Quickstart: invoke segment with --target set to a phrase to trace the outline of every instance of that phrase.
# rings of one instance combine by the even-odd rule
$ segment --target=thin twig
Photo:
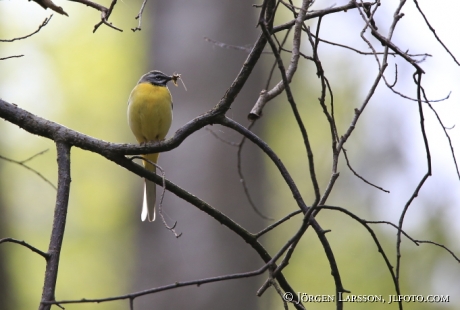
[[[359,3],[355,0],[351,0],[348,4],[342,6],[334,7],[330,7],[322,10],[312,11],[308,12],[303,18],[302,22],[308,20],[335,13],[342,12],[346,12],[351,9],[362,7],[364,5],[372,5],[376,3],[367,2],[363,3]],[[273,33],[289,29],[295,25],[297,19],[295,19],[286,23],[273,27]]]
[[[94,26],[93,33],[103,24],[104,24],[111,28],[119,31],[122,32],[123,30],[113,25],[112,23],[108,22],[108,18],[109,18],[117,2],[117,0],[112,0],[111,4],[108,8],[97,3],[93,2],[89,0],[67,0],[70,1],[80,3],[95,9],[101,12],[101,21]]]
[[[267,102],[268,102],[277,96],[284,91],[291,81],[294,74],[297,68],[300,55],[300,41],[303,21],[305,17],[306,13],[304,10],[301,10],[294,23],[293,47],[292,49],[293,51],[291,57],[290,64],[287,70],[285,70],[285,77],[275,85],[272,89],[268,91],[262,92],[251,111],[248,117],[251,119],[256,119],[260,117],[263,109]],[[271,38],[272,29],[268,30],[266,25],[262,29],[267,40]],[[271,47],[274,54],[276,50],[275,56],[279,66],[279,54],[276,48],[276,46],[272,41]]]
[[[261,237],[263,235],[272,230],[281,224],[285,222],[294,216],[299,214],[303,212],[301,210],[297,210],[293,212],[292,212],[286,216],[275,223],[265,228],[253,236],[257,239]]]
[[[53,14],[52,14],[47,18],[45,18],[45,19],[39,26],[37,30],[29,34],[24,36],[11,39],[0,39],[0,42],[13,42],[19,40],[25,39],[30,37],[37,33],[44,27],[47,25],[53,16]],[[9,56],[12,57],[19,57],[24,56],[22,55],[20,56]]]
[[[275,59],[269,73],[267,80],[266,85],[263,91],[266,93],[266,90],[269,88],[272,77],[277,64],[277,63],[276,59]],[[281,50],[284,50],[284,46],[291,31],[291,29],[288,29],[286,32],[282,41],[280,45],[279,43],[279,52],[280,54]],[[253,114],[249,114],[248,118],[255,123],[256,119],[251,119],[252,115]],[[292,51],[288,51],[291,53],[292,53]]]
[[[101,21],[94,26],[93,33],[103,24],[104,24],[112,28],[121,32],[123,32],[123,30],[115,26],[110,22],[108,22],[108,18],[109,18],[117,2],[117,0],[112,0],[110,7],[108,9],[104,8],[105,9],[101,11]],[[81,0],[71,0],[74,1],[83,1]],[[88,0],[84,0],[86,1]]]
[[[252,277],[259,275],[263,273],[272,266],[273,262],[271,261],[258,269],[250,272],[245,272],[226,275],[212,277],[189,281],[176,282],[172,284],[167,285],[155,288],[148,289],[143,291],[139,291],[134,293],[112,297],[96,299],[90,299],[70,300],[50,301],[42,302],[42,304],[50,305],[57,304],[69,304],[92,303],[100,303],[126,299],[133,300],[138,297],[146,295],[169,290],[174,289],[181,287],[194,286],[200,286],[204,284],[229,280]]]
[[[25,163],[31,160],[37,156],[41,155],[49,150],[45,150],[36,154],[25,160],[21,161],[17,161],[0,155],[0,159],[2,159],[9,162],[17,164],[21,166],[34,173],[56,190],[57,190],[57,187],[49,180],[36,170],[26,165]]]
[[[206,127],[205,130],[206,130],[212,134],[215,138],[222,142],[226,144],[235,147],[237,147],[241,144],[235,142],[229,141],[223,138],[216,133],[211,129],[208,127]]]
[[[414,75],[414,79],[416,79],[417,91],[417,96],[419,99],[418,105],[419,115],[420,127],[425,149],[426,154],[426,158],[427,170],[426,172],[419,182],[408,201],[406,203],[401,213],[398,225],[399,230],[397,234],[396,249],[396,278],[399,284],[401,261],[401,241],[402,243],[401,235],[401,231],[406,214],[412,202],[418,195],[421,189],[425,182],[431,174],[431,156],[428,141],[425,130],[425,122],[422,104],[422,88],[421,84],[422,72],[415,72]]]
[[[335,42],[329,41],[315,36],[315,35],[311,35],[316,39],[327,44],[340,47],[347,49],[348,49],[362,55],[384,55],[384,52],[364,52],[349,46]],[[408,56],[413,57],[424,57],[424,58],[428,57],[432,57],[432,55],[430,54],[425,53],[421,54],[407,54]],[[389,52],[388,55],[396,56],[398,54],[394,52]]]
[[[378,251],[381,255],[384,260],[388,270],[392,278],[397,294],[401,293],[400,292],[396,274],[395,275],[394,269],[380,242],[372,228],[368,225],[367,221],[366,221],[355,215],[355,214],[344,208],[336,206],[320,205],[322,206],[318,206],[319,209],[323,209],[336,210],[341,212],[347,215],[355,220],[361,224],[368,231],[377,247]]]
[[[206,37],[204,37],[204,40],[211,43],[215,46],[225,49],[232,49],[234,50],[243,51],[247,53],[251,52],[252,48],[253,47],[246,47],[242,46],[232,45],[214,40],[210,38]],[[263,51],[262,54],[272,54],[272,53],[267,51]]]
[[[273,218],[268,216],[261,212],[258,207],[257,207],[253,201],[246,183],[246,180],[243,173],[242,166],[242,155],[241,157],[243,147],[247,138],[243,136],[238,146],[237,157],[237,169],[240,180],[241,185],[242,184],[245,195],[250,205],[257,215],[258,214],[261,218],[272,221],[275,219]],[[251,130],[252,126],[256,123],[255,122],[251,122],[248,127],[247,130]]]
[[[24,56],[25,55],[11,55],[13,56],[2,57],[1,56],[0,61],[3,60],[14,58],[20,58]]]
[[[134,18],[138,20],[138,26],[135,28],[130,29],[134,32],[136,31],[140,31],[141,30],[142,18],[143,12],[145,8],[145,6],[147,2],[147,0],[143,0],[143,2],[141,6],[140,10],[138,14],[138,15]]]
[[[237,156],[237,168],[240,179],[240,183],[242,184],[245,195],[251,207],[255,212],[258,215],[262,218],[269,220],[274,220],[274,219],[263,214],[255,204],[252,199],[243,174],[242,169],[241,160],[242,162],[241,154],[242,148],[245,142],[246,138],[244,135],[239,143],[228,141],[221,137],[216,133],[208,127],[204,128],[210,132],[213,136],[222,142],[229,145],[234,147],[238,147]],[[250,130],[254,123],[253,121],[248,127],[248,130]]]
[[[44,252],[33,246],[22,240],[18,240],[13,238],[2,238],[4,239],[0,239],[0,244],[2,243],[6,243],[10,242],[11,243],[15,243],[23,246],[38,254],[46,259],[50,258],[49,257],[49,254]]]
[[[264,283],[257,291],[256,295],[259,297],[263,295],[263,294],[266,290],[272,283],[273,282],[273,278],[287,266],[297,245],[300,238],[299,238],[292,243],[287,250],[285,256],[281,262],[277,267],[275,270],[271,271],[269,276]]]
[[[456,256],[454,252],[445,246],[441,244],[432,241],[426,240],[414,240],[414,242],[419,243],[421,243],[432,244],[442,248],[448,252],[453,256],[456,261],[460,263],[460,257]]]
[[[271,47],[277,61],[282,78],[280,89],[284,89],[286,91],[286,95],[291,107],[293,113],[302,136],[306,150],[309,166],[310,178],[312,182],[315,195],[315,200],[312,206],[314,207],[318,202],[320,198],[320,192],[315,170],[314,158],[307,132],[295,102],[289,85],[290,81],[288,78],[288,74],[284,67],[282,60],[278,52],[276,45],[271,37],[266,24],[261,23],[261,27],[265,35],[267,40]],[[292,73],[291,78],[295,71],[299,57],[298,52],[297,52],[300,48],[300,32],[302,24],[297,24],[294,31],[293,46],[293,55],[290,67]],[[304,0],[302,4],[302,8],[308,8],[310,0]],[[303,18],[302,10],[298,17],[301,21]],[[294,61],[295,65],[292,65]]]
[[[178,238],[183,234],[181,233],[178,234],[175,230],[176,224],[177,226],[177,222],[176,220],[172,226],[168,225],[164,217],[162,210],[162,205],[166,190],[166,182],[165,173],[163,169],[157,164],[150,160],[142,156],[135,155],[130,157],[130,160],[136,159],[140,159],[154,166],[161,171],[162,175],[161,174],[162,182],[162,192],[160,197],[160,201],[158,205],[158,211],[165,227],[169,230],[174,234],[176,238]]]
[[[283,306],[285,310],[289,310],[289,308],[285,297],[279,286],[273,278],[273,276],[270,276],[271,280],[271,284],[275,289],[275,290],[278,294],[280,297],[283,304]],[[271,274],[271,271],[270,272]]]
[[[436,33],[436,31],[431,25],[423,12],[420,7],[417,0],[413,0],[418,10],[422,16],[425,22],[437,40],[439,42],[452,58],[455,62],[456,64],[460,66],[460,64],[459,62],[447,47],[438,36]]]
[[[52,306],[48,304],[43,303],[55,300],[55,294],[60,255],[64,236],[67,214],[69,198],[71,178],[70,165],[70,152],[71,146],[63,142],[56,142],[58,169],[58,188],[52,229],[48,251],[47,253],[49,256],[46,264],[45,277],[39,310],[49,310]]]
[[[386,221],[366,221],[366,223],[373,224],[385,224],[389,225],[393,227],[399,231],[407,238],[412,241],[412,242],[418,246],[421,243],[431,244],[435,245],[444,249],[452,255],[452,257],[460,263],[460,257],[456,256],[454,252],[445,246],[441,244],[432,241],[426,240],[418,240],[413,238],[409,235],[403,230],[393,223]]]
[[[49,151],[49,149],[45,149],[45,150],[39,152],[22,161],[21,162],[21,163],[25,163],[32,160],[33,159]]]
[[[346,160],[347,165],[349,169],[353,172],[353,174],[367,184],[372,186],[384,192],[389,193],[391,192],[389,191],[384,189],[368,181],[363,177],[356,172],[352,167],[350,163],[348,157],[347,152],[343,147],[342,149],[343,153]]]
[[[449,146],[450,150],[454,163],[459,181],[460,179],[460,172],[459,168],[455,154],[452,142],[449,134],[447,131],[448,128],[444,125],[436,110],[433,107],[427,100],[427,97],[423,88],[422,89],[423,95],[426,103],[427,103],[429,107],[435,115],[438,121],[438,122],[441,126],[448,141]]]

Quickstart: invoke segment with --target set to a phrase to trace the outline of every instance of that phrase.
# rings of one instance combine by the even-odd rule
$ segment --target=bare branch
[[[415,72],[414,75],[414,81],[416,77],[417,92],[417,96],[419,100],[418,104],[419,112],[420,127],[423,140],[425,148],[426,156],[427,171],[426,172],[419,182],[413,193],[409,199],[406,203],[401,213],[398,225],[399,230],[397,234],[396,251],[396,257],[397,261],[396,266],[396,278],[399,284],[401,261],[401,231],[405,217],[409,207],[414,199],[418,196],[420,190],[425,182],[431,174],[431,155],[429,146],[428,141],[425,130],[425,123],[421,97],[422,97],[422,88],[421,84],[422,72]]]
[[[460,263],[460,257],[459,257],[451,250],[445,246],[441,244],[432,241],[426,240],[414,240],[415,243],[421,243],[432,244],[442,248],[451,254],[454,259],[458,262]]]
[[[339,12],[346,12],[351,9],[355,9],[364,5],[373,5],[374,3],[367,2],[363,3],[359,3],[354,0],[350,0],[348,4],[342,6],[334,7],[330,7],[323,10],[312,11],[305,15],[303,21],[325,16],[331,14]],[[284,24],[274,27],[273,28],[273,34],[280,31],[289,29],[295,25],[296,21],[295,19]]]
[[[288,68],[285,73],[285,77],[286,81],[282,80],[275,85],[270,91],[266,91],[266,90],[262,92],[250,113],[248,118],[253,120],[260,117],[265,104],[280,94],[291,81],[294,74],[297,68],[299,57],[301,37],[301,31],[306,12],[305,10],[301,10],[295,21],[293,43],[292,53],[290,63]],[[267,37],[267,41],[270,37],[269,29],[265,29],[265,36]],[[277,51],[276,47],[272,46],[272,52]],[[278,53],[277,59],[279,59],[279,53]]]
[[[278,88],[280,91],[285,90],[289,102],[297,123],[301,132],[304,142],[308,158],[310,177],[312,182],[315,195],[315,201],[313,207],[317,204],[320,198],[319,186],[317,180],[314,163],[313,152],[311,148],[307,132],[295,102],[289,86],[290,80],[288,78],[288,74],[284,67],[276,46],[271,37],[267,28],[267,24],[261,23],[261,27],[269,43],[276,58],[282,77],[282,82],[279,83],[280,87]],[[293,53],[290,66],[291,78],[296,69],[299,57],[300,41],[300,31],[302,24],[296,25],[294,32]],[[304,0],[302,4],[302,8],[307,9],[310,3],[310,0]],[[304,16],[300,13],[297,19],[301,20]]]
[[[104,24],[112,28],[121,32],[123,31],[123,30],[115,26],[110,22],[108,22],[108,18],[109,18],[115,5],[117,2],[117,0],[112,0],[111,4],[109,8],[101,11],[101,21],[97,24],[94,27],[93,34],[100,26],[100,25]],[[76,0],[70,0],[73,1],[78,1]],[[80,1],[84,1],[82,0],[77,0]]]
[[[51,0],[32,0],[35,2],[45,9],[49,8],[54,11],[62,15],[70,16],[63,10],[63,8],[58,6]]]
[[[255,144],[263,151],[265,152],[277,167],[282,176],[289,187],[298,206],[302,211],[304,213],[308,212],[308,208],[304,201],[296,184],[287,170],[279,158],[267,144],[253,133],[245,128],[241,125],[227,117],[223,119],[219,119],[218,123],[222,125],[233,129],[246,137]]]
[[[262,218],[269,220],[274,220],[274,219],[262,213],[252,200],[249,190],[246,184],[246,180],[243,174],[241,162],[242,162],[241,153],[247,137],[244,136],[239,143],[228,141],[224,139],[218,135],[208,127],[204,128],[210,132],[213,136],[222,142],[226,144],[231,146],[238,147],[237,156],[237,168],[240,179],[240,183],[242,184],[245,195],[250,205],[257,215],[258,215]],[[255,122],[251,122],[247,129],[250,130],[254,123]]]
[[[70,1],[80,3],[90,7],[97,10],[101,12],[101,21],[94,26],[93,33],[103,24],[107,25],[109,27],[119,31],[122,32],[123,30],[113,25],[112,23],[108,22],[108,18],[109,18],[117,2],[117,0],[112,0],[110,7],[108,8],[97,3],[93,2],[89,0],[67,0]]]
[[[206,127],[205,130],[206,130],[212,134],[215,138],[222,142],[226,144],[235,147],[237,147],[241,144],[239,143],[238,143],[230,141],[227,140],[218,135],[218,134],[208,127]]]
[[[452,58],[457,65],[460,66],[460,64],[459,62],[447,47],[438,36],[436,33],[436,31],[431,25],[423,12],[420,7],[417,0],[413,0],[418,10],[422,16],[425,22],[437,40],[443,47],[446,51]]]
[[[172,138],[162,142],[139,145],[109,143],[82,134],[37,116],[0,99],[0,117],[31,133],[54,140],[58,151],[58,188],[53,226],[48,252],[45,253],[22,241],[10,238],[0,239],[0,243],[9,242],[19,244],[46,258],[46,268],[40,310],[50,309],[52,305],[79,303],[95,303],[125,300],[133,310],[136,297],[182,287],[264,275],[265,281],[257,292],[260,297],[271,285],[281,297],[284,291],[293,295],[293,305],[298,310],[305,309],[283,272],[290,262],[307,230],[313,229],[324,250],[334,282],[336,295],[336,309],[343,310],[343,301],[339,298],[341,293],[350,292],[344,288],[334,251],[326,236],[329,230],[321,228],[316,216],[325,209],[342,212],[362,225],[375,243],[391,276],[396,294],[401,295],[400,279],[402,272],[402,240],[405,235],[413,244],[430,243],[446,250],[460,263],[459,258],[447,247],[437,242],[416,240],[403,231],[403,224],[408,210],[431,174],[431,155],[424,124],[423,103],[427,103],[437,118],[447,137],[459,180],[460,174],[451,140],[444,124],[426,96],[421,79],[424,73],[421,64],[430,53],[411,54],[393,41],[393,35],[400,20],[406,0],[401,0],[395,7],[387,34],[383,35],[377,26],[377,14],[381,1],[350,0],[348,4],[339,7],[333,6],[320,10],[311,10],[313,0],[303,0],[300,7],[291,0],[265,0],[258,6],[260,12],[257,24],[261,32],[254,45],[250,48],[223,43],[205,37],[206,41],[217,47],[242,51],[248,54],[238,74],[218,103],[210,110],[196,117],[176,131]],[[162,213],[162,204],[166,190],[187,202],[227,228],[250,246],[260,258],[259,268],[255,270],[174,283],[128,294],[105,298],[56,301],[55,295],[57,274],[64,233],[70,185],[70,150],[72,146],[96,153],[131,172],[163,187],[159,205],[159,212],[165,227],[179,237],[175,230],[177,222],[169,226]],[[375,95],[378,86],[382,81],[391,91],[403,98],[418,102],[420,129],[425,148],[427,168],[401,211],[398,224],[382,221],[366,221],[344,208],[325,205],[339,176],[339,159],[342,152],[349,168],[356,176],[372,186],[386,192],[383,188],[369,182],[355,171],[350,163],[345,145],[357,127],[360,118]],[[251,197],[242,169],[242,152],[247,140],[263,152],[275,166],[292,197],[288,201],[291,209],[294,202],[297,209],[256,233],[252,233],[213,206],[167,179],[163,170],[157,165],[159,173],[151,172],[132,160],[138,158],[145,160],[140,154],[159,153],[177,148],[192,134],[205,127],[217,139],[237,148],[237,170],[248,202],[257,214],[268,219],[256,206]],[[299,187],[277,153],[250,129],[261,116],[265,105],[284,91],[287,99],[283,108],[290,108],[303,139],[314,198],[302,195],[306,189]],[[336,96],[326,75],[327,66],[322,64],[322,43],[340,47],[362,55],[374,56],[376,73],[364,98],[360,99],[349,124],[340,135],[336,123],[337,105],[334,101]],[[319,116],[330,132],[329,160],[331,167],[330,175],[318,180],[314,159],[324,155],[313,152],[304,116],[300,111],[300,101],[291,86],[301,58],[312,62],[316,68],[309,72],[318,77],[319,84],[311,85],[304,83],[303,87],[318,90]],[[249,115],[250,123],[245,127],[228,117],[228,113],[263,53],[274,55],[274,63],[266,79],[266,86],[260,93]],[[365,52],[355,47],[321,39],[327,15],[345,11],[356,8],[363,21],[360,36],[370,50]],[[417,96],[413,98],[396,90],[400,67],[395,66],[394,78],[385,75],[389,56],[399,57],[414,68],[414,80]],[[397,229],[396,248],[396,265],[393,267],[371,225],[385,223]],[[294,230],[283,244],[273,253],[269,253],[262,243],[262,236],[275,233],[275,228],[282,226],[295,225]],[[110,6],[106,7],[90,0],[68,0],[88,6],[100,12],[102,18],[94,27],[94,32],[103,24],[117,30],[122,31],[108,21],[118,1],[110,0]],[[216,132],[209,130],[207,126],[216,124],[229,128],[241,136],[239,142],[226,141]],[[286,23],[273,27],[278,8],[287,10],[289,16]],[[27,168],[43,178],[41,174],[25,165],[43,152],[22,161],[16,161],[0,156],[0,158]],[[456,59],[438,37],[415,0],[417,8],[437,40],[458,64]],[[50,0],[33,0],[46,9],[61,10],[61,14],[67,14]],[[148,0],[143,0],[137,17],[139,25],[131,31],[141,30],[142,18]],[[51,17],[43,22],[35,32],[23,37],[0,42],[10,42],[30,37],[42,29],[49,21]],[[276,65],[281,78],[273,86],[272,79]],[[301,221],[289,221],[300,212],[304,215]],[[305,21],[318,18],[316,24]],[[312,204],[307,205],[305,198],[312,199]],[[308,40],[309,46],[302,45],[302,40]],[[175,73],[173,83],[181,77]],[[289,304],[283,299],[283,306],[287,309]],[[268,42],[271,51],[264,51]],[[285,66],[284,59],[288,59],[289,65]],[[286,30],[281,36],[276,33]],[[399,310],[404,307],[399,301]],[[325,188],[319,186],[327,183]]]
[[[138,20],[138,26],[135,28],[130,29],[134,32],[142,30],[141,29],[142,19],[142,15],[145,8],[145,6],[147,2],[147,0],[143,0],[143,2],[141,6],[140,10],[138,14],[138,15],[134,18]]]
[[[19,244],[25,247],[38,254],[46,259],[50,258],[49,257],[49,254],[44,252],[33,246],[25,242],[26,241],[19,240],[12,238],[2,238],[4,239],[0,239],[0,244],[3,243],[9,243],[7,242]]]
[[[339,47],[350,50],[362,55],[382,55],[385,53],[383,52],[364,52],[350,46],[343,44],[322,39],[313,35],[311,35],[321,42],[323,42],[327,44]],[[425,58],[428,57],[432,57],[432,55],[430,54],[425,53],[421,54],[407,54],[408,56],[413,57],[421,57]],[[393,52],[389,52],[388,55],[396,56],[397,54]]]
[[[211,39],[207,37],[204,37],[204,40],[211,43],[215,46],[225,49],[231,49],[241,51],[243,51],[247,53],[251,52],[252,48],[250,47],[239,46],[233,45],[228,44]],[[263,51],[262,54],[272,54],[271,52]]]
[[[29,34],[24,36],[11,39],[0,39],[0,42],[13,42],[18,40],[22,40],[30,37],[37,33],[44,27],[48,24],[51,19],[53,15],[50,15],[50,17],[46,18],[45,19],[39,26],[37,30]],[[7,58],[16,57],[21,57],[24,55],[19,55],[21,56],[11,56]]]
[[[436,111],[427,99],[424,89],[422,88],[424,98],[430,109],[432,110],[436,117],[443,130],[446,137],[447,138],[453,160],[459,180],[460,180],[460,170],[457,161],[452,143],[450,136],[447,131],[448,128],[444,125],[441,119]]]
[[[275,223],[267,227],[253,236],[257,239],[261,237],[263,235],[272,230],[278,226],[285,222],[294,216],[301,213],[303,211],[299,210],[295,210],[297,211],[292,212],[286,216]]]
[[[94,299],[67,300],[55,301],[49,301],[42,303],[47,305],[60,304],[67,304],[90,303],[98,303],[114,301],[119,300],[129,299],[131,303],[135,298],[146,295],[169,290],[177,288],[195,285],[200,286],[204,284],[223,281],[236,279],[245,278],[256,276],[261,274],[268,270],[272,266],[273,262],[272,260],[258,269],[253,271],[247,272],[238,273],[207,278],[196,280],[179,282],[159,287],[133,293],[129,294],[106,298]],[[300,303],[297,305],[300,305],[299,309],[305,309]]]
[[[124,156],[126,155],[156,153],[177,147],[187,136],[210,123],[220,123],[229,127],[237,128],[237,131],[242,131],[252,140],[262,145],[264,150],[270,154],[274,155],[273,151],[261,140],[252,133],[237,123],[225,119],[221,119],[220,114],[216,113],[219,109],[226,109],[228,102],[224,100],[219,103],[217,108],[196,118],[177,131],[174,137],[166,141],[158,143],[148,143],[142,146],[123,144],[115,144],[102,141],[93,138],[71,130],[51,121],[45,120],[0,99],[0,117],[17,124],[27,131],[53,140],[64,141],[68,144],[97,153],[136,174],[160,185],[163,183],[163,178],[145,169]],[[233,231],[245,241],[259,254],[263,261],[267,263],[273,259],[262,245],[256,240],[254,236],[232,220],[205,202],[166,179],[165,180],[166,189],[209,215]],[[290,182],[295,193],[294,197],[298,199],[301,206],[306,207],[292,179],[286,169],[279,160],[275,164],[280,167],[282,173]],[[282,274],[278,274],[277,281],[286,292],[295,292],[291,287]],[[235,82],[236,88],[239,84],[241,77]],[[228,94],[225,100],[231,100]],[[232,94],[233,90],[226,93]]]
[[[365,220],[362,219],[355,215],[355,214],[344,208],[335,206],[322,205],[317,207],[320,209],[336,210],[346,214],[358,222],[365,227],[368,232],[371,236],[375,243],[379,252],[384,260],[388,270],[392,278],[396,290],[399,295],[400,292],[397,277],[393,269],[393,267],[389,259],[380,243],[380,242],[375,233]]]
[[[43,302],[55,301],[55,290],[62,244],[64,235],[69,198],[71,177],[70,174],[70,145],[62,142],[57,142],[58,180],[58,188],[54,216],[53,225],[48,252],[49,257],[47,260],[44,283],[41,302],[39,310],[49,310],[52,306]]]
[[[175,230],[176,224],[177,226],[177,221],[171,226],[167,224],[162,211],[163,201],[165,195],[166,189],[166,183],[165,172],[161,166],[160,166],[154,162],[142,156],[138,156],[136,155],[129,158],[131,160],[136,159],[140,159],[156,167],[157,169],[161,171],[162,184],[162,192],[160,197],[160,201],[158,205],[158,211],[165,227],[169,230],[174,234],[176,238],[178,238],[183,234],[181,233],[178,234]]]
[[[12,55],[14,56],[9,56],[0,58],[0,60],[4,60],[14,58],[20,58],[24,56],[25,55]]]
[[[396,225],[390,222],[386,221],[366,221],[366,223],[373,224],[385,224],[389,225],[393,227],[399,231],[401,231],[401,233],[419,247],[420,242],[421,243],[431,244],[435,245],[444,249],[451,254],[452,257],[460,263],[460,257],[456,256],[454,252],[445,246],[441,244],[432,241],[424,240],[419,240],[415,239],[410,236]]]
[[[391,192],[389,191],[384,189],[368,181],[363,177],[356,172],[352,167],[349,161],[347,153],[345,149],[343,147],[342,149],[343,153],[346,160],[347,165],[349,169],[353,172],[353,174],[367,184],[372,186],[384,192],[389,193]]]
[[[11,159],[8,158],[1,155],[0,154],[0,159],[2,159],[9,162],[17,164],[36,174],[38,176],[52,187],[57,190],[57,187],[50,181],[39,172],[32,168],[24,164],[27,162],[49,150],[45,150],[38,153],[27,159],[22,161],[18,161]]]

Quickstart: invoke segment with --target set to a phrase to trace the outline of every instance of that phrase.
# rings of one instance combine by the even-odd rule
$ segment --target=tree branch
[[[58,6],[51,0],[32,0],[35,2],[40,5],[40,6],[46,10],[48,8],[62,15],[70,16],[63,10],[63,8]]]
[[[13,238],[2,238],[4,239],[0,239],[0,244],[3,243],[15,243],[23,246],[38,254],[46,259],[50,258],[49,257],[48,253],[46,253],[31,245],[24,241],[15,239]]]
[[[41,302],[39,309],[42,310],[49,310],[52,306],[42,303],[46,301],[55,301],[55,293],[56,283],[59,265],[59,261],[64,235],[67,213],[69,199],[70,185],[71,180],[70,173],[70,145],[58,140],[56,143],[57,149],[58,175],[58,187],[55,210],[52,230],[48,252],[48,257],[46,266],[45,277]]]
[[[0,39],[0,42],[13,42],[18,40],[22,40],[30,37],[37,33],[44,27],[47,25],[53,16],[54,15],[50,15],[50,17],[46,18],[45,19],[39,26],[37,30],[29,34],[24,36],[11,39]],[[18,57],[17,55],[16,57]]]

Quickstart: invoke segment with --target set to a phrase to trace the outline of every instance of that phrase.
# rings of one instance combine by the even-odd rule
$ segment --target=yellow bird
[[[171,94],[166,84],[173,79],[175,83],[176,78],[172,76],[168,76],[157,70],[149,72],[142,76],[137,84],[131,92],[128,102],[128,122],[131,129],[137,140],[141,145],[147,142],[158,142],[163,140],[167,134],[171,125],[173,116],[173,103]],[[155,221],[155,215],[156,185],[152,182],[144,179],[144,194],[141,218],[143,222],[147,217],[149,221]],[[153,154],[145,154],[143,157],[156,164],[159,156],[158,152]],[[156,172],[156,167],[144,160],[144,167],[152,172]]]

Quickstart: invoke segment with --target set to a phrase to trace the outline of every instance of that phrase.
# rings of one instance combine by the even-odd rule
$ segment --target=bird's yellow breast
[[[171,125],[172,119],[172,98],[168,88],[164,86],[158,86],[147,83],[139,83],[133,90],[130,95],[128,103],[128,123],[136,138],[139,143],[151,141],[160,141],[164,139]]]

